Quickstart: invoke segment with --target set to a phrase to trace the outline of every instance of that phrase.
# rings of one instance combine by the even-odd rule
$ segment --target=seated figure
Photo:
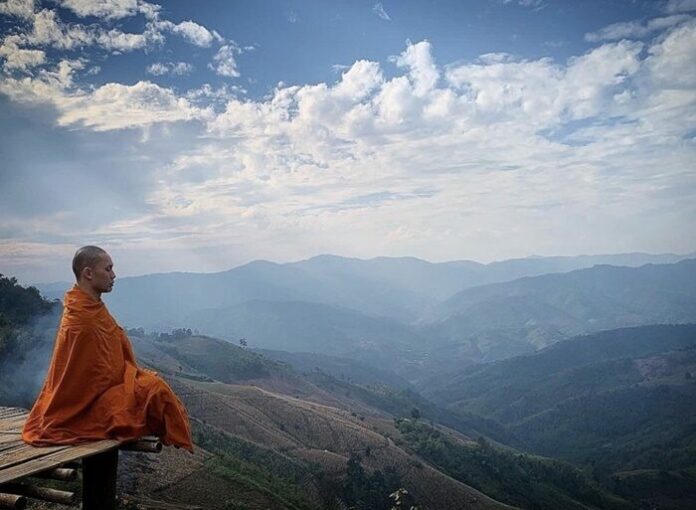
[[[73,260],[73,268],[77,281],[76,285],[65,294],[63,313],[48,372],[43,386],[24,426],[22,437],[26,443],[36,446],[75,444],[102,439],[133,440],[146,435],[155,435],[166,445],[172,445],[193,451],[189,421],[185,408],[165,381],[154,372],[138,367],[129,339],[110,314],[101,298],[101,294],[112,290],[115,278],[112,259],[105,250],[94,246],[86,246],[77,251]]]

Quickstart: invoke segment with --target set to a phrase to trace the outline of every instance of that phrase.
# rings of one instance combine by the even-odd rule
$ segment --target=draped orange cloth
[[[164,445],[172,445],[193,451],[189,421],[185,408],[165,381],[153,372],[138,368],[130,342],[123,330],[112,317],[103,302],[92,297],[76,285],[65,294],[63,314],[46,380],[25,424],[22,435],[25,442],[37,446],[79,443],[103,439],[129,440],[152,434],[158,436]]]

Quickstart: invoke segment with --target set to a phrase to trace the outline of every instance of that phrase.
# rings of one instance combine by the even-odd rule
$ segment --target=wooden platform
[[[115,440],[106,440],[75,446],[65,446],[33,447],[25,444],[21,438],[21,430],[29,412],[23,409],[0,407],[0,485],[12,481],[58,467],[66,463],[78,460],[118,448],[122,443]]]
[[[116,482],[118,459],[118,449],[132,450],[153,453],[161,451],[162,445],[155,437],[147,437],[137,441],[124,443],[116,440],[104,440],[78,445],[35,447],[25,444],[21,437],[21,431],[28,414],[28,410],[16,408],[0,407],[0,508],[24,508],[26,497],[58,502],[66,499],[72,504],[77,500],[74,493],[40,487],[36,487],[36,481],[32,480],[27,484],[25,478],[31,476],[58,479],[64,479],[66,473],[72,473],[74,479],[77,474],[75,469],[82,469],[82,508],[86,510],[108,510],[116,507]],[[57,472],[55,470],[62,467],[70,467]]]

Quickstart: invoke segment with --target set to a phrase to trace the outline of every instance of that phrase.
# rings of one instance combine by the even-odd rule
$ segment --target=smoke
[[[28,323],[14,328],[10,333],[12,341],[11,348],[0,356],[0,406],[31,408],[43,384],[52,353],[55,339],[62,309],[57,304],[50,313],[36,317]]]

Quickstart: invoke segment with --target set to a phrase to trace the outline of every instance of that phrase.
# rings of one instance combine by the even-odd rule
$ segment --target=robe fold
[[[164,445],[172,445],[193,451],[189,421],[184,406],[165,381],[153,372],[138,367],[130,342],[123,330],[112,317],[103,302],[93,298],[76,286],[65,293],[63,313],[46,380],[23,428],[22,437],[26,443],[36,446],[79,443],[104,439],[131,440],[147,435],[157,435]]]

